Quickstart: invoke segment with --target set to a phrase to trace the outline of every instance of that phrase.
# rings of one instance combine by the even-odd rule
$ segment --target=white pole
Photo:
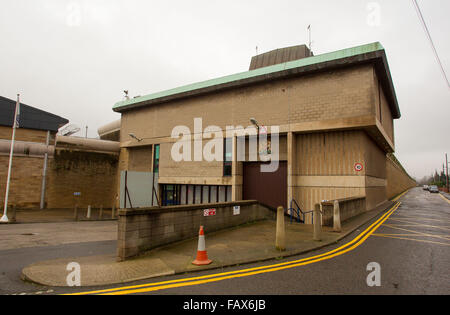
[[[42,183],[41,193],[40,208],[41,210],[44,209],[45,205],[45,201],[46,179],[47,168],[48,160],[48,150],[50,138],[50,131],[47,131],[46,148],[46,150],[44,160],[43,174]]]
[[[309,36],[309,49],[310,51],[309,56],[312,56],[312,50],[311,45],[312,47],[311,32],[311,25],[308,26]]]
[[[17,125],[17,115],[20,110],[20,96],[18,93],[17,98],[17,100],[13,124],[13,128],[11,146],[10,152],[9,163],[7,181],[5,199],[4,208],[4,212],[2,217],[0,220],[0,222],[4,223],[8,223],[9,221],[7,215],[7,208],[9,192],[11,173],[12,162],[14,147],[15,137],[15,133]]]

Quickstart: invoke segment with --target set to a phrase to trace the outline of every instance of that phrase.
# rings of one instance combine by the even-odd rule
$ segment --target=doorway
[[[281,206],[285,208],[287,203],[287,161],[280,161],[278,171],[271,173],[267,173],[261,172],[261,165],[264,163],[258,162],[252,162],[244,163],[243,168],[243,200],[257,200],[262,204],[276,209],[277,207]]]

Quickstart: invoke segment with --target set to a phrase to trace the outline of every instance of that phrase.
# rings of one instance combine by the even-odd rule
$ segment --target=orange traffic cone
[[[199,232],[198,248],[196,261],[195,259],[192,263],[192,264],[200,266],[201,265],[208,265],[212,263],[212,262],[213,261],[208,259],[207,252],[205,246],[205,238],[204,233],[203,226],[201,226]]]

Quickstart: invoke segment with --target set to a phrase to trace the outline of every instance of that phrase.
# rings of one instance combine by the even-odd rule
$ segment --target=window
[[[228,202],[232,200],[232,186],[208,185],[198,185],[176,184],[161,184],[162,206],[189,205],[187,204],[202,204],[222,202]]]
[[[181,186],[180,195],[180,204],[182,205],[186,205],[187,203],[187,185],[183,185]]]
[[[159,173],[159,169],[160,151],[160,146],[159,144],[155,144],[154,147],[154,157],[153,172],[155,173]]]
[[[228,138],[224,139],[224,148],[223,153],[224,151],[224,158],[223,156],[224,163],[223,176],[232,176],[232,140],[231,138]]]
[[[219,186],[219,201],[217,202],[224,202],[228,201],[226,199],[226,192],[227,186]]]
[[[163,199],[162,205],[165,206],[170,206],[177,205],[179,204],[178,199],[177,188],[179,188],[175,185],[163,185],[163,189],[162,193]]]
[[[194,190],[195,186],[191,185],[188,186],[187,195],[187,204],[193,204],[194,202]]]
[[[211,186],[210,189],[210,203],[214,203],[218,202],[217,197],[217,186]]]

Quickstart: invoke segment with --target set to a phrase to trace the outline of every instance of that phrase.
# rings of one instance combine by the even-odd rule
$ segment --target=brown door
[[[248,163],[244,163],[243,172],[243,200],[257,200],[261,203],[274,208],[281,206],[286,207],[287,201],[287,161],[280,161],[278,171],[271,173],[262,173],[260,167],[262,163],[258,162]]]

